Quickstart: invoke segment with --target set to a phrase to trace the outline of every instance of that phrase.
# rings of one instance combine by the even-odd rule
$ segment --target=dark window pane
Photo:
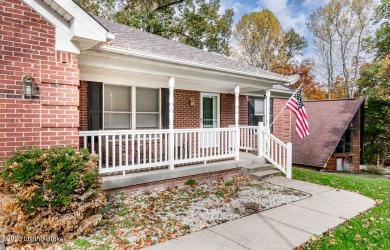
[[[351,130],[347,130],[345,133],[345,153],[350,153],[352,150],[352,132]]]
[[[217,107],[216,102],[217,104],[217,98],[215,97],[202,97],[203,103],[202,112],[203,110],[203,118],[202,116],[203,122],[203,128],[212,128],[217,126],[217,116],[216,118],[217,112]]]
[[[102,83],[93,82],[89,82],[88,85],[88,130],[98,130],[102,129]]]
[[[254,117],[254,122],[253,126],[258,126],[259,121],[260,122],[264,122],[263,121],[264,116],[261,116],[257,115],[255,116]]]
[[[345,135],[344,133],[339,143],[336,148],[336,153],[344,153],[345,151],[344,152],[345,144]]]

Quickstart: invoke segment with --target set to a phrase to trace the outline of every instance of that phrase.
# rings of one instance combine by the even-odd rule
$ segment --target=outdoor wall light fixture
[[[190,106],[194,106],[195,104],[195,97],[190,97],[189,100],[189,104]]]
[[[35,95],[35,85],[34,78],[30,75],[26,75],[23,77],[22,88],[22,94],[25,96],[31,96]]]

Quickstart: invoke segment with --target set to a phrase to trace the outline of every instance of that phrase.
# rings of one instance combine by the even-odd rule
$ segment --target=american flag
[[[303,101],[302,89],[301,85],[291,98],[290,98],[286,105],[288,109],[289,109],[295,114],[296,118],[296,128],[295,126],[297,136],[301,139],[309,135],[309,127],[307,119],[307,116]]]

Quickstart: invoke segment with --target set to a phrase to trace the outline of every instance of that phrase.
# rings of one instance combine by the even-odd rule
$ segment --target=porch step
[[[257,163],[255,164],[254,164],[247,166],[241,168],[241,172],[243,176],[249,176],[254,173],[260,172],[262,171],[271,170],[273,169],[273,165],[272,164],[262,163]]]
[[[250,175],[250,177],[251,177],[258,180],[262,180],[272,176],[280,176],[280,174],[281,172],[277,170],[264,170],[266,171],[262,171],[256,172]]]
[[[265,163],[260,163],[262,164],[253,164],[249,166],[243,167],[241,169],[241,174],[244,176],[250,177],[259,180],[267,178],[271,176],[280,176],[280,171],[273,168],[273,165]]]

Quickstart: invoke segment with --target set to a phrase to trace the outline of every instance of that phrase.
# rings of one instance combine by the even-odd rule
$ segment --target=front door
[[[214,94],[202,93],[201,96],[201,127],[204,128],[215,128],[219,127],[218,107],[219,105],[219,96],[218,94]]]
[[[219,128],[219,95],[217,94],[201,93],[201,127],[206,129],[211,128]],[[202,138],[201,144],[203,148],[214,147],[218,146],[218,141],[219,136],[217,132],[204,132]]]

